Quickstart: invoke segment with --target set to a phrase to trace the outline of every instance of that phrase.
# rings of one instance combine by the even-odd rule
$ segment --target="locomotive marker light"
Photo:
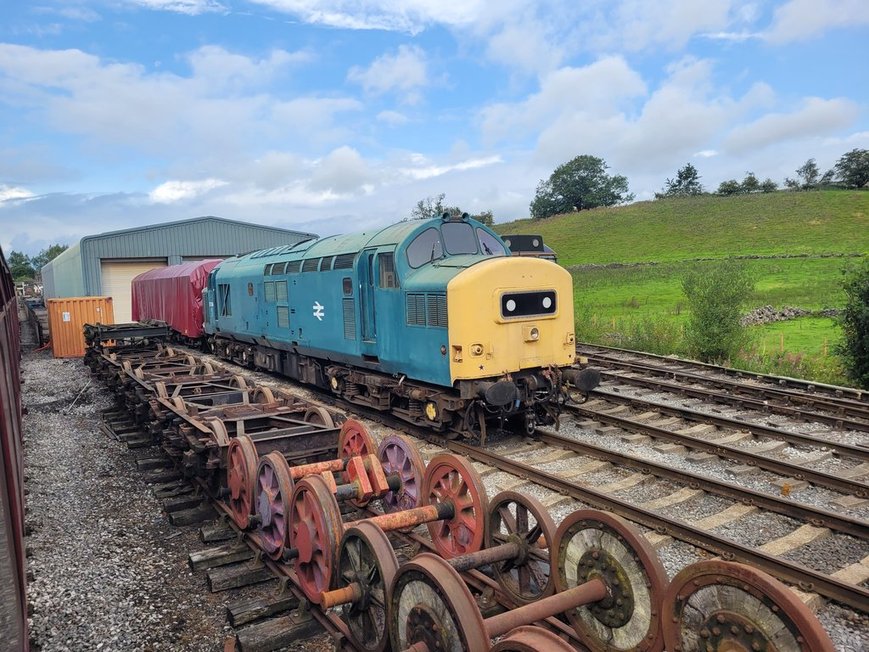
[[[491,564],[494,575],[504,590],[517,603],[526,604],[551,594],[554,589],[551,556],[547,546],[554,538],[556,528],[546,509],[535,499],[512,492],[502,492],[495,497],[489,508],[485,549],[452,558],[449,563],[452,568],[460,572]],[[341,540],[337,557],[338,568],[333,577],[333,590],[322,593],[320,605],[325,609],[341,605],[352,643],[356,648],[369,652],[379,652],[385,648],[388,631],[386,624],[388,590],[398,568],[394,552],[384,531],[369,520],[363,520],[348,528]]]
[[[300,587],[310,601],[319,604],[323,594],[332,584],[339,552],[338,547],[344,530],[366,522],[376,525],[386,532],[411,528],[427,523],[431,538],[439,555],[449,558],[481,550],[485,542],[486,516],[488,509],[488,500],[484,485],[470,462],[453,454],[441,454],[432,458],[425,471],[420,498],[424,506],[379,515],[359,521],[342,524],[340,511],[335,497],[321,476],[306,477],[295,486],[290,507],[290,545],[298,551],[295,560],[295,569]]]
[[[580,510],[568,516],[559,528],[551,545],[556,594],[484,620],[468,587],[450,563],[432,554],[424,553],[400,567],[391,587],[389,617],[390,638],[394,649],[418,652],[460,649],[470,652],[489,652],[492,640],[522,626],[564,613],[584,645],[593,652],[661,650],[661,625],[659,611],[667,581],[666,574],[652,547],[637,530],[618,517],[594,510]]]

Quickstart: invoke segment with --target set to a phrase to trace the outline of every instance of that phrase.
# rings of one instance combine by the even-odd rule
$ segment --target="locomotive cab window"
[[[480,250],[483,255],[492,256],[503,256],[507,254],[502,243],[497,238],[487,231],[477,227],[477,236],[480,246]]]
[[[443,248],[441,241],[440,232],[434,228],[429,228],[419,234],[407,248],[407,257],[409,266],[415,269],[420,267],[425,264],[443,257]]]
[[[448,253],[453,255],[477,253],[477,243],[472,226],[465,222],[448,222],[443,224],[442,228],[444,244],[445,248]]]
[[[379,288],[397,288],[398,284],[395,270],[394,257],[394,253],[382,253],[378,255],[379,265]]]

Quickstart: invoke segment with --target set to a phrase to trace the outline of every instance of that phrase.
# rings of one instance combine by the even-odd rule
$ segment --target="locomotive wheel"
[[[312,602],[319,604],[322,592],[329,589],[334,568],[338,542],[343,529],[340,513],[336,500],[325,481],[318,476],[312,476],[302,479],[297,483],[293,492],[290,506],[289,545],[299,551],[295,561],[295,568],[299,583],[307,598]]]
[[[548,652],[574,652],[575,648],[552,632],[541,627],[535,626],[522,626],[513,630],[491,649],[491,652],[539,652],[544,650]]]
[[[240,528],[244,529],[248,527],[254,504],[254,483],[256,478],[258,457],[255,446],[250,438],[246,436],[242,436],[230,440],[227,456],[227,485],[229,489],[228,501],[233,520]]]
[[[580,510],[568,516],[559,527],[553,543],[553,560],[556,565],[556,591],[561,592],[593,579],[601,579],[607,586],[608,597],[601,601],[567,611],[568,618],[584,645],[594,652],[607,651],[660,649],[661,628],[659,613],[667,583],[667,576],[654,550],[644,537],[619,516],[594,510]]]
[[[516,492],[504,491],[495,496],[489,507],[486,548],[508,543],[520,544],[520,557],[491,565],[494,575],[503,590],[517,603],[526,604],[554,593],[554,576],[552,572],[551,552],[548,546],[554,541],[556,530],[553,520],[544,506],[532,496],[525,496]]]
[[[370,652],[383,652],[389,643],[387,616],[388,602],[388,591],[398,570],[398,563],[392,547],[385,533],[375,524],[363,521],[347,530],[342,538],[338,558],[338,569],[333,582],[334,588],[339,589],[354,583],[360,584],[362,596],[360,600],[342,606],[343,614],[348,627],[353,648]]]
[[[488,652],[490,645],[482,616],[471,593],[461,576],[443,559],[431,553],[423,553],[401,566],[392,585],[389,615],[389,634],[394,650],[406,650],[416,643],[425,643],[429,650],[462,650],[468,652]]]
[[[377,448],[373,439],[364,425],[353,419],[348,419],[341,427],[338,443],[338,456],[345,459],[350,457],[371,455],[377,453]],[[348,502],[356,507],[363,508],[369,503],[371,499],[363,500],[352,499]],[[342,473],[342,481],[345,483],[353,481],[346,473]]]
[[[306,410],[303,420],[306,422],[331,428],[335,427],[334,421],[330,413],[325,408],[317,406],[312,406]]]
[[[386,493],[382,498],[383,511],[387,513],[411,509],[422,505],[422,488],[425,471],[425,465],[415,445],[405,435],[389,435],[380,442],[377,455],[385,475],[397,474],[401,479],[402,485],[399,491]]]
[[[448,454],[441,454],[434,457],[427,466],[423,483],[423,504],[452,503],[455,508],[453,519],[431,522],[427,524],[431,538],[439,554],[447,559],[463,554],[479,551],[485,542],[485,530],[488,500],[485,488],[476,471],[466,459]]]
[[[278,559],[282,557],[287,539],[289,513],[294,484],[286,459],[279,452],[273,451],[260,459],[257,471],[256,490],[256,512],[259,517],[259,533],[262,547],[271,558]]]
[[[259,385],[254,389],[253,396],[253,402],[257,404],[270,404],[275,402],[275,398],[271,389],[265,386]]]
[[[762,572],[739,563],[711,560],[696,563],[682,570],[673,580],[667,592],[663,607],[664,637],[666,649],[681,652],[696,651],[752,650],[832,652],[834,645],[818,621],[801,601],[781,583]]]

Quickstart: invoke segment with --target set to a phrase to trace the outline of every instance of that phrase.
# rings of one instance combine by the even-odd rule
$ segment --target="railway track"
[[[722,388],[753,393],[764,391],[775,397],[796,402],[818,402],[844,409],[866,410],[869,405],[869,392],[859,389],[826,384],[800,379],[763,374],[700,362],[594,344],[577,343],[577,353],[600,365],[627,368],[635,368],[649,374],[672,375],[690,382],[696,378],[699,382],[720,382]]]

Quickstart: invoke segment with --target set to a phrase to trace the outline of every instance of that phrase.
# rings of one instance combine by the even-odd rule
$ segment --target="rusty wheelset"
[[[833,652],[833,644],[819,622],[804,604],[780,582],[760,571],[738,563],[712,560],[697,563],[682,570],[673,580],[668,590],[663,613],[665,648],[672,652],[782,651],[793,652]]]
[[[486,536],[484,549],[453,557],[446,563],[459,572],[490,565],[503,590],[516,602],[530,602],[552,593],[554,589],[548,544],[555,536],[555,526],[545,509],[536,499],[511,492],[502,492],[493,499],[489,506],[485,526]],[[396,557],[385,533],[376,523],[377,517],[356,522],[348,527],[342,538],[336,558],[337,567],[332,580],[333,589],[322,593],[320,603],[324,609],[340,605],[350,633],[350,642],[358,649],[368,652],[380,652],[388,644],[387,613],[388,607],[387,592],[398,569]]]
[[[492,640],[516,629],[559,614],[566,615],[584,644],[591,650],[654,650],[660,647],[660,622],[658,611],[666,584],[666,576],[660,562],[646,539],[620,518],[603,512],[582,510],[569,515],[556,532],[552,547],[556,594],[489,618],[483,618],[469,589],[450,563],[434,555],[422,554],[400,568],[392,584],[388,619],[393,649],[420,652],[453,649],[481,652],[491,650]],[[515,649],[523,649],[521,639],[514,638]],[[533,633],[534,640],[542,640],[545,635]]]
[[[295,568],[299,584],[310,601],[320,603],[323,593],[330,588],[337,564],[340,542],[345,530],[365,522],[375,525],[386,532],[411,528],[427,523],[433,543],[439,554],[448,558],[480,550],[485,542],[485,527],[488,502],[484,486],[470,462],[451,454],[441,454],[432,459],[425,470],[420,497],[424,506],[379,515],[360,521],[344,524],[334,495],[321,477],[307,477],[297,484],[293,494],[290,515],[290,543],[298,552]]]

